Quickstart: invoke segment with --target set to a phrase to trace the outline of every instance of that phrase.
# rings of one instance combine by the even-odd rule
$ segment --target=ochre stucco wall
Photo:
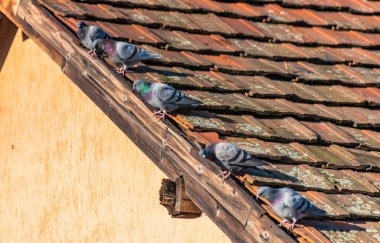
[[[71,81],[62,74],[58,66],[29,39],[23,42],[20,31],[16,36],[0,73],[0,242],[188,242],[231,242],[206,215],[196,219],[171,219],[165,208],[159,205],[158,195],[161,179],[166,177]]]

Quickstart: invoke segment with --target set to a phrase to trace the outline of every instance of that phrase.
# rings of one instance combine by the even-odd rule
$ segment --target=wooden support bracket
[[[167,208],[168,211],[172,218],[195,218],[201,216],[202,212],[191,200],[186,194],[185,189],[185,183],[183,177],[180,177],[174,182],[168,179],[163,179],[162,182],[159,194],[160,198],[160,204]]]

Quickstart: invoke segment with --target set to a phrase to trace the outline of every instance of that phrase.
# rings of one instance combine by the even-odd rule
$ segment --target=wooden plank
[[[0,13],[0,46],[2,47],[0,50],[0,72],[7,56],[17,31],[17,28],[10,20]]]
[[[0,10],[5,14],[6,14],[9,19],[10,19],[14,16],[15,16],[19,2],[18,0],[1,0],[0,3]]]
[[[169,179],[163,179],[161,183],[161,187],[159,192],[160,204],[164,206],[168,211],[172,218],[196,218],[201,216],[202,212],[191,200],[185,193],[184,181],[183,177],[180,177],[174,182]]]
[[[185,180],[192,186],[187,188],[187,193],[197,205],[202,205],[202,210],[223,232],[227,234],[230,238],[232,242],[260,242],[256,239],[245,230],[244,225],[234,218],[219,202],[203,189],[199,182],[190,177],[184,176]]]
[[[203,213],[202,212],[191,200],[188,196],[185,191],[185,182],[182,176],[176,179],[176,194],[175,211],[183,213],[190,213],[199,216]]]
[[[175,194],[176,190],[176,186],[174,182],[169,179],[163,179],[161,183],[161,187],[159,193],[159,198],[160,204],[164,206],[168,211],[169,215],[173,215],[174,213],[174,207],[176,199],[176,195]]]
[[[192,145],[168,122],[158,123],[152,117],[152,113],[139,98],[132,92],[130,84],[117,75],[101,60],[89,60],[85,50],[79,47],[77,38],[68,31],[52,16],[45,10],[36,5],[34,1],[24,0],[20,5],[16,21],[25,29],[33,28],[35,32],[29,31],[33,38],[42,40],[37,44],[44,45],[48,42],[55,51],[51,52],[53,56],[57,53],[62,57],[56,60],[62,60],[62,69],[110,118],[123,132],[129,136],[134,143],[145,152],[150,159],[160,168],[164,171],[170,171],[170,164],[179,169],[178,174],[182,174],[192,182],[187,189],[194,193],[188,195],[206,214],[210,214],[210,202],[199,197],[200,193],[211,196],[225,211],[224,218],[220,219],[211,215],[222,229],[228,228],[231,236],[236,229],[225,222],[235,222],[242,226],[262,215],[263,210],[233,179],[223,183],[216,175],[217,167],[205,160],[200,160],[195,153],[191,153]],[[266,232],[270,234],[267,238],[272,242],[295,242],[284,232],[273,232],[272,228],[277,227],[272,221],[256,225],[258,232]],[[240,233],[233,237],[239,241],[253,237],[260,239],[258,235],[250,235],[243,226],[244,234]],[[164,153],[169,163],[160,163]],[[193,189],[198,185],[197,190]]]

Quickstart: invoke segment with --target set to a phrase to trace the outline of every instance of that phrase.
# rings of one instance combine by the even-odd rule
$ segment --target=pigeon
[[[278,188],[264,187],[260,187],[257,195],[257,199],[262,196],[271,203],[271,206],[278,216],[285,219],[278,225],[282,227],[292,219],[292,223],[289,229],[291,230],[294,229],[296,222],[303,217],[312,215],[322,217],[326,215],[325,211],[316,207],[306,199],[298,194],[299,193],[289,188]]]
[[[193,107],[197,106],[201,104],[200,102],[190,98],[186,96],[181,92],[169,85],[161,83],[151,83],[140,80],[136,80],[133,85],[133,91],[138,93],[142,95],[143,99],[147,102],[152,106],[160,110],[154,112],[154,116],[158,116],[158,120],[165,119],[167,113],[176,110],[179,106],[188,107]]]
[[[222,176],[224,181],[230,177],[231,173],[235,174],[239,174],[244,167],[254,167],[263,168],[260,166],[267,164],[266,162],[255,158],[245,150],[233,144],[225,142],[217,142],[199,151],[199,155],[202,157],[210,160],[217,163],[223,167],[225,167],[218,176]]]
[[[97,56],[98,52],[97,54],[94,49],[94,41],[98,39],[104,39],[111,40],[111,38],[104,30],[97,26],[90,26],[85,23],[80,21],[79,23],[78,21],[78,28],[77,35],[78,37],[81,41],[84,46],[89,50],[88,53],[89,53],[91,57]]]
[[[126,72],[128,66],[134,65],[141,61],[151,59],[157,59],[162,57],[158,54],[155,54],[131,44],[125,42],[112,40],[105,40],[99,39],[94,42],[95,51],[99,51],[106,54],[114,63],[118,64],[122,64],[121,68],[117,70],[118,73],[123,74]]]

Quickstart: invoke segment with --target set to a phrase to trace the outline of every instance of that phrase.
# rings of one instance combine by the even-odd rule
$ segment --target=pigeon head
[[[272,201],[273,197],[274,199],[276,189],[270,187],[264,186],[265,187],[260,187],[257,193],[257,195],[256,199],[257,199],[261,196],[262,196],[269,201]]]
[[[88,26],[86,25],[88,24],[83,23],[85,22],[80,21],[77,23],[78,29]]]
[[[200,150],[199,152],[199,156],[200,156],[205,159],[211,159],[213,157],[211,152],[209,148],[208,150],[207,146],[206,148]]]
[[[133,91],[137,93],[143,94],[149,91],[150,87],[150,83],[148,83],[142,80],[136,80],[135,82],[134,80],[133,87]]]

